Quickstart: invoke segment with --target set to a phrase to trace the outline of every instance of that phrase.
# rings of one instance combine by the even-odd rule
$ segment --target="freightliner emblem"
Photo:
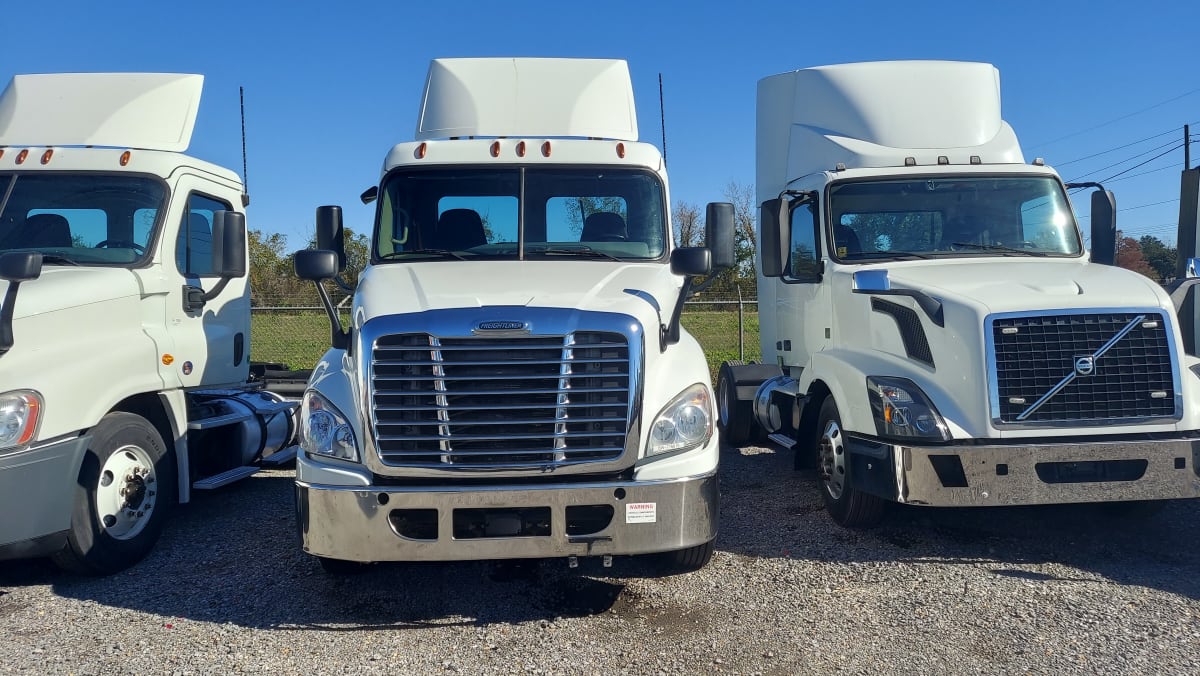
[[[473,331],[478,332],[529,332],[529,326],[527,322],[519,321],[497,320],[491,320],[478,323]]]

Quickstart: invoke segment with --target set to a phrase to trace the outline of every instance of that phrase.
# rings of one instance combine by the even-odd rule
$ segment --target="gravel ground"
[[[272,471],[199,499],[176,514],[152,556],[128,572],[100,580],[67,576],[38,561],[0,563],[0,673],[148,674],[271,673],[765,673],[1200,673],[1200,502],[1173,503],[1153,516],[1115,518],[1099,506],[970,510],[895,509],[881,527],[860,533],[840,529],[826,516],[812,475],[792,472],[790,454],[764,448],[725,453],[722,469],[723,515],[717,553],[708,567],[696,573],[660,578],[642,560],[618,558],[611,570],[587,560],[575,571],[559,560],[519,568],[484,563],[379,565],[360,575],[332,579],[299,550],[294,533],[290,471]]]

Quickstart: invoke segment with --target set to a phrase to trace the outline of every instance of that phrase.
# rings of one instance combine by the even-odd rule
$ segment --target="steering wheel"
[[[145,253],[146,249],[144,246],[132,241],[108,239],[95,243],[94,248],[128,248],[133,250],[140,255]]]

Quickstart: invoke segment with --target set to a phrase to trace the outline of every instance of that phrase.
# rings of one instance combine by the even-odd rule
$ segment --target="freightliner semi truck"
[[[189,502],[193,489],[213,489],[254,473],[266,459],[283,461],[294,433],[296,404],[265,390],[250,375],[250,316],[243,184],[235,172],[186,155],[198,109],[203,79],[200,75],[132,73],[16,75],[0,97],[0,514],[0,558],[48,556],[65,568],[84,573],[112,573],[136,563],[151,549],[174,505]]]
[[[380,183],[362,196],[376,205],[370,262],[359,278],[346,326],[331,306],[332,346],[315,367],[302,403],[296,482],[297,514],[303,549],[332,571],[380,561],[565,558],[599,557],[609,566],[614,555],[654,554],[671,569],[698,569],[710,559],[718,522],[718,442],[708,368],[701,348],[678,322],[693,279],[732,264],[732,205],[709,205],[707,225],[713,247],[673,248],[665,159],[653,145],[639,141],[629,69],[621,60],[486,58],[434,60],[429,69],[414,140],[394,146],[384,159]],[[344,265],[339,207],[319,207],[317,217],[318,248],[296,253],[295,266],[300,278],[329,281]]]
[[[1062,179],[1039,159],[1026,162],[1014,132],[1001,116],[998,70],[984,63],[900,61],[809,68],[764,78],[758,84],[756,180],[760,212],[757,268],[763,364],[723,364],[718,377],[718,416],[727,442],[737,447],[769,439],[796,451],[797,465],[816,464],[829,514],[845,526],[877,523],[889,502],[941,506],[1150,501],[1200,496],[1200,361],[1186,349],[1180,324],[1190,327],[1164,289],[1144,276],[1105,264],[1113,262],[1115,202],[1104,189],[1092,192],[1092,255],[1087,251]]]

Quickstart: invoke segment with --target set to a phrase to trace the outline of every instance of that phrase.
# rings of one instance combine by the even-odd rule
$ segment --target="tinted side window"
[[[188,208],[181,223],[176,250],[176,259],[179,270],[186,275],[213,276],[212,259],[212,225],[214,212],[221,210],[230,210],[230,204],[192,193],[188,200]]]
[[[791,233],[789,249],[788,272],[790,277],[801,279],[813,279],[818,277],[820,272],[816,233],[816,219],[814,211],[815,203],[810,201],[791,210],[790,223]]]

